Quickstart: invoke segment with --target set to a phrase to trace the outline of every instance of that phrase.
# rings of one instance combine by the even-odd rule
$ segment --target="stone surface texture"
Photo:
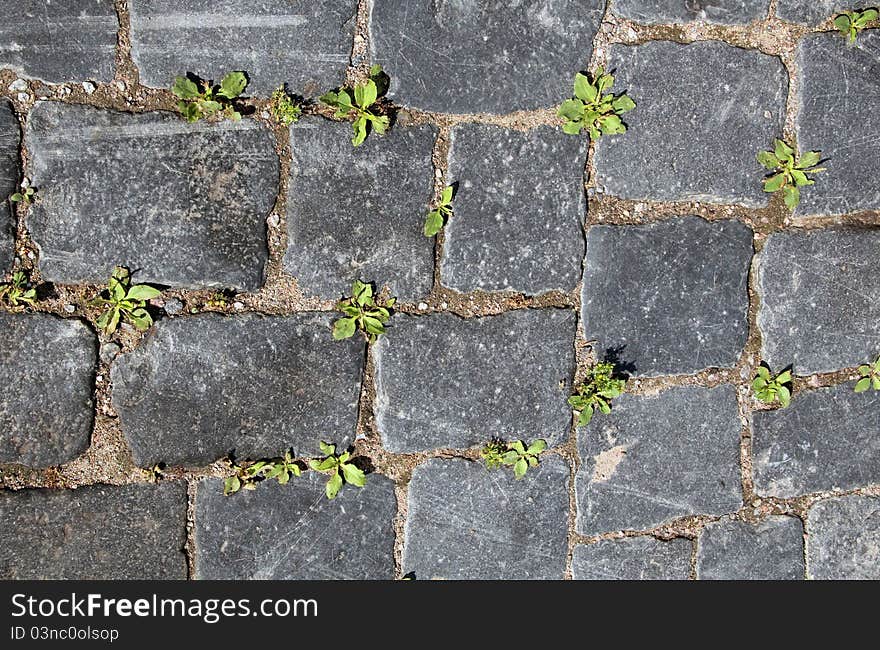
[[[645,530],[664,524],[678,517],[697,514],[723,514],[736,511],[741,506],[741,480],[739,468],[740,425],[735,394],[731,386],[722,386],[714,389],[698,387],[675,387],[652,397],[624,395],[614,401],[611,415],[597,414],[589,425],[579,430],[578,445],[582,463],[577,476],[577,529],[587,535],[623,530]]]
[[[705,527],[699,538],[697,549],[697,578],[703,580],[799,580],[804,578],[804,526],[798,518],[785,516],[773,516],[756,525],[738,521],[723,521],[711,523]]]
[[[779,58],[717,42],[699,42],[685,45],[661,40],[634,46],[611,45],[608,69],[616,71],[614,93],[626,92],[636,103],[636,108],[622,117],[629,130],[623,135],[602,137],[597,144],[594,160],[597,171],[597,185],[613,196],[629,199],[671,201],[696,201],[759,207],[767,204],[767,197],[757,179],[763,169],[756,160],[756,153],[768,147],[781,130],[789,81]]]
[[[514,291],[535,295],[554,290],[571,291],[580,280],[583,251],[583,224],[585,213],[583,177],[587,140],[568,136],[558,129],[543,127],[524,133],[487,125],[464,125],[453,129],[448,180],[457,190],[453,200],[454,215],[446,225],[441,274],[444,285],[460,291]]]
[[[351,124],[306,119],[294,126],[291,131],[293,153],[287,214],[288,248],[284,258],[284,270],[296,277],[304,292],[331,300],[350,295],[352,280],[375,281],[380,288],[386,284],[400,300],[413,300],[427,295],[433,284],[433,241],[423,235],[422,229],[431,198],[433,169],[431,159],[436,131],[433,127],[394,128],[384,137],[372,133],[360,147],[351,147]]]
[[[246,95],[268,96],[277,87],[287,83],[291,92],[299,95],[316,96],[343,83],[351,52],[357,5],[357,0],[289,0],[282,2],[243,0],[133,0],[129,3],[131,16],[132,56],[140,71],[142,84],[157,87],[169,87],[176,76],[188,72],[217,82],[230,70],[242,70],[250,77]]]
[[[810,509],[807,516],[807,560],[808,576],[813,579],[843,580],[847,579],[880,580],[880,498],[853,495],[821,501]]]
[[[146,468],[160,461],[171,464],[208,464],[234,450],[237,459],[275,457],[292,447],[297,455],[316,455],[320,439],[344,446],[354,438],[365,346],[362,340],[333,341],[329,316],[304,314],[283,317],[205,315],[160,322],[139,348],[116,359],[112,367],[113,400],[137,464]]]
[[[635,537],[616,540],[603,540],[593,544],[575,546],[572,563],[572,577],[576,580],[687,580],[690,573],[690,565],[693,546],[689,540],[679,538],[668,541],[662,541],[652,537]]]
[[[140,115],[54,103],[39,103],[28,120],[26,144],[30,153],[29,174],[40,195],[28,218],[28,226],[40,249],[40,267],[47,280],[64,283],[105,282],[117,263],[138,270],[138,281],[190,287],[232,287],[251,291],[260,288],[268,255],[265,220],[275,201],[278,187],[279,163],[269,131],[252,121],[189,124],[178,116],[159,111]]]
[[[834,17],[844,11],[856,8],[861,8],[861,4],[837,0],[777,0],[776,15],[780,18],[787,21],[801,24],[814,26]],[[865,7],[871,6],[870,3],[865,3]]]
[[[345,486],[332,502],[324,494],[325,475],[309,472],[285,485],[274,482],[262,482],[255,491],[243,491],[227,497],[223,493],[223,480],[209,479],[199,484],[195,509],[196,531],[196,578],[203,579],[243,580],[260,579],[284,580],[369,579],[391,580],[395,577],[393,520],[397,509],[393,483],[383,476],[369,474],[364,488]]]
[[[867,362],[867,357],[880,351],[880,284],[874,279],[880,231],[876,229],[825,229],[771,234],[758,259],[757,287],[762,297],[757,319],[762,335],[762,357],[773,369],[793,364],[796,374],[830,371]]]
[[[0,99],[0,197],[7,197],[16,191],[20,180],[19,161],[19,149],[21,138],[20,128],[10,101]],[[14,254],[14,239],[17,222],[10,201],[3,201],[0,205],[0,277],[10,267]]]
[[[586,65],[590,57],[592,40],[600,22],[605,3],[600,0],[524,0],[513,3],[502,0],[374,0],[371,19],[373,59],[384,67],[392,79],[390,94],[396,103],[425,110],[450,113],[504,113],[553,106],[570,91],[574,74]]]
[[[567,544],[567,527],[569,471],[565,462],[557,457],[544,457],[538,467],[531,469],[523,480],[517,481],[509,469],[487,470],[482,464],[459,459],[433,459],[415,468],[409,488],[409,506],[406,524],[403,562],[404,572],[415,572],[417,579],[562,579],[565,567],[564,557]]]
[[[642,0],[615,0],[614,9],[616,14],[634,21],[647,24],[662,24],[696,22],[703,22],[727,25],[736,25],[764,19],[768,15],[769,0],[684,0],[653,0],[649,2]]]
[[[391,333],[380,340],[375,350],[376,384],[376,423],[386,449],[397,452],[410,452],[442,447],[462,448],[483,443],[494,436],[529,441],[542,437],[551,445],[564,439],[570,428],[571,410],[566,401],[570,393],[575,364],[574,350],[575,314],[568,310],[520,310],[499,316],[465,319],[449,314],[416,317],[400,315],[395,317]]]
[[[0,383],[3,387],[0,397],[0,461],[38,467],[46,467],[70,461],[86,450],[89,444],[94,418],[93,391],[98,342],[92,331],[78,320],[66,320],[47,314],[12,314],[0,311]]]
[[[187,504],[185,482],[125,486],[93,485],[71,490],[28,489],[16,492],[0,491],[0,517],[4,523],[0,530],[0,544],[4,550],[0,560],[0,578],[29,580],[66,579],[89,580],[186,579],[187,569],[184,551]]]
[[[732,367],[740,356],[748,335],[748,273],[753,250],[752,232],[737,221],[708,222],[696,217],[685,217],[648,225],[618,226],[607,225],[592,226],[587,233],[587,250],[582,299],[582,318],[587,338],[598,340],[600,350],[619,361],[625,371],[638,375],[685,374],[709,367]]]

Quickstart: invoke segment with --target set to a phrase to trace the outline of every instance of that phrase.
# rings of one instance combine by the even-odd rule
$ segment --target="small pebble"
[[[64,307],[64,311],[67,313],[74,313],[76,310],[76,306],[73,304],[66,304]]]
[[[15,92],[25,91],[28,90],[28,85],[26,81],[22,79],[17,79],[8,86],[8,90]]]
[[[93,83],[86,81],[82,83],[83,90],[88,94],[91,94],[95,92],[97,88],[96,87]]]
[[[767,111],[764,111],[764,115],[765,119],[770,119],[772,118],[772,114],[769,110],[765,110]]]
[[[448,307],[448,303],[444,301],[444,302],[441,303],[441,307],[442,309],[446,309]]]
[[[427,310],[428,306],[427,303],[423,302],[420,302],[417,307],[418,307],[418,310],[423,311]]]
[[[184,307],[184,303],[180,300],[176,298],[172,297],[165,300],[164,306],[164,310],[167,314],[171,315],[175,315],[183,311]]]
[[[242,302],[237,301],[233,303],[233,308],[236,310],[243,310],[245,306]]]
[[[105,363],[110,363],[118,356],[122,349],[118,343],[114,342],[109,342],[101,346],[100,353],[100,360]]]
[[[280,219],[279,215],[272,213],[267,219],[267,223],[272,227],[277,227],[280,223]]]
[[[23,103],[27,103],[30,99],[30,95],[27,93],[21,92],[23,93],[18,93],[17,98],[19,102]]]

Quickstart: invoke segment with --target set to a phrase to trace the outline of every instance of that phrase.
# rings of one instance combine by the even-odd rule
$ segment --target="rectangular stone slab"
[[[0,68],[11,68],[25,77],[38,78],[51,83],[59,83],[89,80],[103,82],[112,80],[115,68],[115,50],[119,25],[113,0],[17,0],[3,3],[3,20],[0,26]]]
[[[188,287],[228,287],[254,291],[261,286],[268,256],[265,219],[274,205],[278,189],[279,163],[270,131],[252,121],[188,124],[180,116],[164,112],[133,114],[58,103],[38,103],[29,116],[25,139],[30,155],[28,175],[39,190],[39,200],[32,207],[27,221],[30,232],[40,247],[40,265],[45,279],[59,283],[105,282],[116,264],[139,270],[138,281]]]
[[[864,496],[852,495],[820,501],[811,507],[807,515],[807,559],[808,575],[811,579],[830,580],[880,580],[880,499]]]
[[[823,490],[856,488],[880,483],[880,393],[874,391],[858,394],[853,391],[853,382],[834,387],[796,393],[789,407],[770,411],[761,411],[753,414],[753,467],[756,492],[785,498]]]
[[[725,0],[721,1],[665,0],[653,0],[649,2],[642,0],[614,0],[614,11],[618,15],[640,23],[653,24],[670,24],[692,22],[703,22],[728,25],[742,24],[764,19],[767,15],[770,2],[766,0]]]
[[[572,577],[576,580],[687,580],[690,573],[690,565],[693,546],[690,540],[680,538],[664,541],[651,537],[634,537],[615,540],[604,540],[588,545],[579,545],[575,547],[572,560]]]
[[[526,309],[491,317],[463,319],[448,313],[417,317],[402,314],[395,317],[387,335],[379,339],[375,349],[376,371],[376,422],[386,449],[396,452],[410,452],[445,447],[462,448],[484,443],[494,436],[531,441],[542,437],[551,445],[567,437],[571,421],[571,410],[567,403],[574,372],[575,314],[569,310],[534,310]]]
[[[344,486],[332,502],[323,493],[327,475],[310,471],[284,485],[265,480],[252,491],[246,490],[224,497],[222,479],[210,479],[199,483],[196,500],[195,523],[195,578],[200,579],[251,580],[269,579],[276,580],[392,580],[395,575],[393,522],[397,509],[393,482],[381,475],[368,474],[365,487]]]
[[[46,314],[16,314],[0,311],[0,385],[3,389],[0,393],[0,462],[16,463],[34,467],[47,467],[64,463],[74,459],[88,448],[94,420],[93,403],[94,381],[97,352],[97,340],[93,331],[78,320],[67,320]]]
[[[11,266],[14,255],[14,243],[17,221],[11,202],[4,199],[18,190],[18,186],[20,179],[19,149],[21,142],[21,131],[10,100],[2,99],[0,103],[0,198],[4,198],[0,204],[0,277]]]
[[[246,94],[266,96],[283,83],[287,83],[291,92],[302,95],[318,95],[342,83],[350,57],[358,0],[286,0],[282,2],[254,2],[250,0],[130,0],[132,56],[140,71],[141,84],[157,87],[169,87],[176,76],[189,72],[217,82],[230,70],[242,70],[250,77]]]
[[[0,579],[41,580],[45,579],[82,580],[183,580],[188,575],[184,552],[187,503],[185,482],[168,483],[118,486],[98,485],[62,490],[33,489],[0,492],[0,545],[4,550],[0,557]]]
[[[345,341],[332,341],[330,317],[313,313],[273,318],[254,315],[226,316],[207,314],[194,317],[161,321],[134,352],[119,356],[112,366],[113,402],[137,464],[146,467],[156,463],[205,465],[234,451],[238,459],[278,456],[291,447],[297,455],[317,455],[319,440],[345,445],[354,438],[364,357],[364,342],[359,336]]]
[[[778,0],[777,4],[776,13],[779,18],[791,22],[808,25],[817,25],[827,19],[835,17],[846,10],[859,9],[873,6],[870,2],[862,3],[855,3],[851,1],[831,0]]]
[[[756,525],[741,521],[723,520],[708,524],[700,534],[697,553],[697,578],[701,580],[803,580],[805,573],[804,550],[804,527],[799,518],[785,516],[771,516]]]

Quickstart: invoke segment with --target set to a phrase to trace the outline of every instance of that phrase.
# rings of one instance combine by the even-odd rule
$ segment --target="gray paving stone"
[[[785,232],[771,235],[758,258],[757,284],[761,302],[757,318],[763,341],[762,355],[772,368],[793,365],[797,374],[829,371],[862,363],[880,350],[880,282],[875,271],[877,250],[880,245],[880,229],[828,229],[822,230]]]
[[[611,46],[608,69],[616,71],[614,91],[629,94],[638,106],[623,118],[629,129],[625,135],[600,138],[596,148],[597,184],[611,194],[627,199],[688,200],[759,207],[768,204],[760,182],[763,168],[756,162],[756,153],[769,145],[782,129],[788,82],[781,59],[717,42],[699,42],[686,45],[661,41],[634,46]]]
[[[771,516],[759,524],[754,525],[739,521],[721,521],[707,525],[699,538],[697,550],[697,578],[703,580],[800,580],[804,578],[804,529],[800,519],[784,516]]]
[[[57,2],[42,0],[20,0],[3,3],[3,22],[0,26],[0,68],[11,68],[21,75],[55,83],[89,80],[98,81],[111,81],[114,75],[118,21],[113,0],[65,0]]]
[[[96,485],[76,489],[52,490],[40,489],[0,492],[0,518],[5,523],[0,529],[0,544],[5,549],[0,559],[0,579],[74,579],[79,580],[186,579],[187,570],[184,552],[187,503],[185,482],[120,486]]]
[[[587,252],[582,299],[582,317],[587,339],[598,339],[601,350],[614,350],[622,365],[630,374],[649,375],[688,373],[709,367],[733,367],[746,343],[748,332],[748,275],[753,249],[753,234],[747,227],[735,221],[708,222],[696,217],[685,217],[648,225],[624,226],[592,226],[587,233]]]
[[[576,314],[568,310],[546,309],[513,311],[499,316],[465,319],[448,313],[417,317],[397,315],[388,336],[381,338],[375,348],[376,374],[376,423],[386,449],[396,452],[409,452],[445,447],[464,448],[484,443],[494,436],[509,439],[532,440],[543,437],[551,446],[566,437],[570,427],[571,411],[567,403],[575,368],[574,343]]]
[[[770,0],[653,0],[649,2],[642,0],[615,0],[614,9],[616,14],[634,21],[647,24],[670,24],[692,22],[696,21],[728,25],[743,24],[766,18]]]
[[[289,243],[283,262],[285,270],[298,278],[300,286],[306,293],[332,299],[350,295],[352,280],[359,279],[389,286],[396,297],[407,301],[417,299],[430,292],[433,281],[434,241],[423,235],[422,229],[433,189],[432,149],[436,135],[435,127],[393,128],[385,138],[373,134],[358,148],[351,147],[351,124],[317,119],[304,119],[291,129],[292,159],[287,221]]]
[[[782,497],[788,497],[834,488],[848,489],[880,483],[880,394],[872,391],[862,394],[853,393],[853,383],[796,394],[789,408],[753,414],[753,442],[755,487],[759,493]]]
[[[415,572],[417,579],[561,579],[564,573],[567,544],[567,533],[569,468],[560,457],[546,457],[521,480],[517,480],[509,469],[488,471],[482,464],[459,459],[432,459],[414,469],[409,489],[409,501],[403,557],[404,572]]]
[[[161,461],[171,464],[206,464],[235,450],[237,458],[272,457],[291,447],[298,454],[316,454],[319,439],[345,445],[354,438],[364,354],[363,340],[332,341],[329,316],[310,314],[281,317],[245,315],[231,317],[207,314],[189,318],[160,321],[139,349],[119,357],[112,366],[113,400],[137,464],[147,467]]]
[[[823,22],[827,19],[837,15],[843,11],[858,8],[871,6],[870,2],[859,4],[851,1],[827,0],[778,0],[776,11],[777,16],[786,21],[809,25],[816,25]]]
[[[398,104],[434,111],[453,113],[506,113],[555,105],[570,94],[574,73],[585,66],[590,57],[593,38],[600,22],[605,3],[601,0],[528,0],[512,3],[501,0],[376,0],[373,4],[371,24],[373,59],[385,68],[392,80],[390,94]]]
[[[14,255],[14,240],[16,221],[10,202],[5,199],[16,191],[20,180],[19,157],[19,148],[21,137],[18,121],[12,109],[12,103],[3,98],[0,102],[0,199],[4,199],[0,203],[0,276],[11,266]]]
[[[574,580],[685,580],[689,578],[691,557],[693,548],[692,542],[686,539],[678,538],[668,541],[663,541],[650,537],[635,537],[616,540],[607,540],[588,545],[575,546],[572,563],[572,572]]]
[[[726,385],[717,388],[689,387],[671,388],[651,397],[624,395],[614,401],[611,414],[594,418],[590,425],[579,430],[579,448],[582,464],[577,476],[578,530],[585,534],[624,530],[643,530],[658,526],[679,517],[698,514],[722,514],[736,511],[741,505],[741,479],[739,466],[740,424],[734,388]]]
[[[803,190],[797,214],[822,214],[835,215],[880,208],[880,188],[876,181],[880,173],[880,160],[876,154],[876,143],[880,136],[880,126],[873,120],[866,120],[865,116],[880,111],[880,88],[877,83],[877,75],[880,68],[880,31],[867,29],[858,37],[858,47],[848,47],[845,39],[839,32],[806,36],[798,48],[797,59],[801,74],[797,128],[800,151],[821,150],[826,170],[816,176],[816,184]]]
[[[250,77],[246,95],[265,95],[286,82],[292,92],[304,95],[317,95],[344,82],[345,71],[350,59],[358,0],[296,0],[292,2],[254,2],[250,0],[130,0],[132,56],[139,69],[142,84],[157,87],[169,87],[175,76],[188,72],[217,81],[229,70],[244,70]]]
[[[0,394],[0,461],[38,467],[46,467],[70,461],[86,450],[89,445],[93,422],[93,395],[97,348],[97,340],[91,330],[77,320],[66,320],[43,314],[13,314],[0,311],[0,384],[4,387]]]
[[[261,286],[267,254],[265,219],[276,199],[280,167],[270,133],[252,121],[190,124],[170,113],[128,114],[80,106],[41,102],[30,114],[25,140],[30,153],[29,175],[41,193],[28,218],[29,229],[41,249],[40,263],[45,279],[61,283],[105,282],[115,265],[123,264],[139,271],[137,280],[170,285],[228,287],[254,291]]]
[[[807,518],[807,558],[808,576],[813,579],[847,580],[851,579],[868,580],[880,580],[880,499],[855,495],[825,500],[816,504],[809,510]]]
[[[325,475],[308,472],[282,486],[274,482],[262,482],[255,491],[243,491],[225,498],[222,479],[210,479],[200,483],[197,494],[195,518],[195,576],[199,579],[249,580],[254,579],[286,580],[291,579],[321,580],[332,579],[393,579],[395,574],[393,520],[396,515],[397,504],[392,481],[380,475],[369,474],[364,489],[346,486],[332,502],[324,494]]]
[[[441,274],[443,284],[459,291],[515,291],[535,295],[553,290],[571,291],[579,281],[584,250],[583,229],[585,210],[583,179],[587,140],[566,135],[561,130],[543,127],[524,133],[489,125],[464,125],[453,130],[448,182],[459,184],[453,203],[455,214],[447,225]]]

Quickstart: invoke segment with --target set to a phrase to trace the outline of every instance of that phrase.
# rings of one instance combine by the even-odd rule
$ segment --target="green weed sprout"
[[[104,305],[108,307],[99,317],[96,322],[97,326],[107,335],[112,335],[116,331],[120,320],[131,323],[138,331],[145,331],[150,328],[153,322],[151,317],[145,308],[145,302],[161,295],[161,291],[145,284],[132,285],[130,273],[125,267],[116,267],[113,272],[105,289],[90,302],[94,305]]]
[[[363,82],[356,84],[353,90],[342,89],[338,91],[330,91],[319,98],[320,101],[336,110],[334,117],[338,119],[346,118],[353,114],[352,126],[354,134],[352,138],[352,144],[359,147],[367,137],[369,125],[372,130],[381,135],[386,133],[389,126],[389,118],[375,113],[370,109],[376,102],[380,93],[379,84],[385,85],[385,77],[380,65],[374,65],[371,70],[370,78]]]
[[[188,122],[195,122],[203,118],[207,118],[217,115],[237,121],[241,119],[241,114],[233,107],[233,100],[239,97],[244,90],[248,83],[245,73],[238,71],[233,71],[224,76],[219,86],[215,86],[205,80],[197,84],[186,76],[177,76],[171,89],[173,94],[179,98],[178,108]]]
[[[772,404],[778,401],[781,407],[784,408],[790,404],[791,392],[789,386],[792,380],[792,374],[790,370],[786,370],[773,377],[768,367],[762,364],[757,369],[757,373],[752,382],[752,389],[756,398],[763,403]]]
[[[614,378],[614,364],[607,362],[600,362],[590,370],[586,379],[576,390],[575,394],[568,398],[568,403],[577,412],[579,412],[578,426],[585,426],[589,424],[596,410],[604,414],[611,413],[611,401],[623,393],[625,386],[625,380]]]
[[[795,150],[783,141],[779,139],[775,139],[773,151],[762,151],[757,156],[758,162],[772,173],[763,180],[764,186],[764,192],[771,193],[782,190],[786,206],[793,211],[800,202],[800,187],[812,185],[816,182],[806,175],[824,172],[825,168],[816,167],[820,159],[820,153],[816,151],[810,151],[799,156]]]
[[[606,73],[600,66],[592,81],[586,75],[579,73],[575,74],[574,89],[575,97],[564,101],[559,107],[557,115],[565,119],[563,131],[568,134],[577,135],[586,129],[591,140],[597,140],[603,135],[623,134],[627,129],[621,119],[621,115],[635,108],[636,104],[625,92],[616,96],[610,92],[614,82],[613,75]]]
[[[326,497],[331,500],[335,498],[344,483],[353,485],[357,487],[364,487],[366,479],[363,471],[349,462],[350,454],[346,452],[336,456],[336,445],[320,442],[320,448],[326,457],[322,460],[312,460],[309,464],[311,469],[331,476],[325,486]]]

